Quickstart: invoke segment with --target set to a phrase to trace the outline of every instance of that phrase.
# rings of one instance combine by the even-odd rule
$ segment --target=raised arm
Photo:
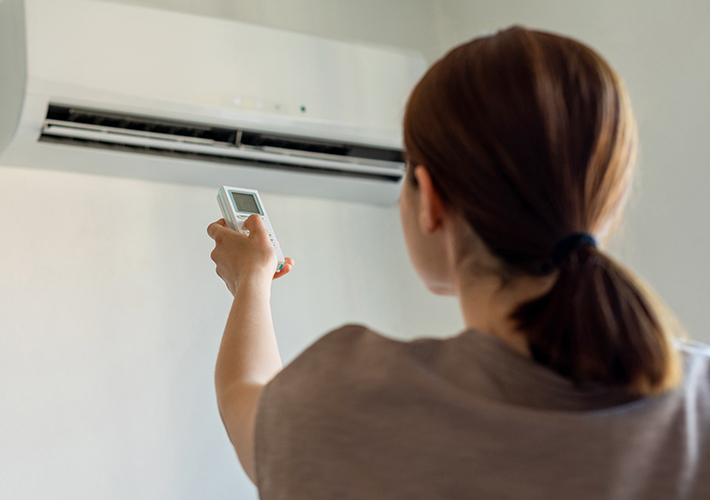
[[[215,386],[220,415],[243,468],[252,481],[256,483],[253,455],[253,435],[257,401],[265,384],[283,368],[273,328],[270,306],[271,281],[288,273],[293,265],[293,259],[287,258],[281,271],[274,275],[277,262],[276,256],[260,216],[251,216],[245,223],[245,228],[249,230],[249,236],[227,228],[223,219],[208,226],[208,234],[215,240],[216,246],[211,256],[216,265],[216,272],[224,281],[234,298],[221,343],[215,370]]]

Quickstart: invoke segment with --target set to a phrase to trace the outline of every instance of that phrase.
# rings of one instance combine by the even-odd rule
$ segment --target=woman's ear
[[[413,172],[418,186],[419,204],[419,210],[418,219],[420,228],[424,234],[431,234],[437,231],[442,225],[444,217],[444,206],[440,196],[434,187],[431,177],[427,169],[422,165],[417,165]]]

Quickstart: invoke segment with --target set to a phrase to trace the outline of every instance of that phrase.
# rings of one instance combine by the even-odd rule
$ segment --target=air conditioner
[[[237,185],[273,192],[387,204],[396,201],[404,170],[401,147],[401,119],[407,95],[426,67],[422,56],[412,52],[337,41],[213,18],[105,2],[81,0],[0,0],[0,165],[23,166],[210,186]]]

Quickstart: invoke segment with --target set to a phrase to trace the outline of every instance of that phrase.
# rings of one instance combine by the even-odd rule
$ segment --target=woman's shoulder
[[[404,340],[398,339],[379,332],[367,326],[357,323],[350,323],[341,326],[327,333],[302,353],[300,357],[326,358],[341,370],[352,367],[359,370],[366,368],[375,369],[387,366],[395,366],[400,362],[416,358],[424,361],[429,358],[449,341],[454,341],[454,338],[420,337]]]
[[[412,350],[420,341],[403,341],[394,339],[361,324],[349,323],[334,329],[320,337],[283,368],[268,385],[280,392],[298,392],[307,391],[311,394],[336,391],[346,387],[350,388],[359,387],[358,392],[389,378],[402,361],[410,357]]]
[[[324,335],[310,347],[345,354],[353,354],[363,350],[390,348],[396,348],[405,345],[405,342],[399,341],[389,337],[365,325],[357,323],[348,323],[332,330]]]
[[[328,373],[332,375],[334,371],[341,373],[347,368],[355,364],[383,355],[385,351],[389,351],[405,343],[390,338],[364,325],[356,323],[349,323],[336,328],[325,334],[309,346],[284,368],[281,373],[285,376],[294,376],[302,374],[306,376],[321,375]]]
[[[324,334],[314,345],[321,343],[330,346],[334,346],[346,344],[350,344],[354,342],[380,342],[390,340],[384,335],[372,329],[365,325],[358,323],[347,323]]]
[[[710,345],[696,340],[688,339],[680,339],[676,341],[676,345],[683,355],[693,357],[705,358],[706,359],[710,358]]]
[[[696,378],[701,377],[710,378],[710,345],[695,340],[685,339],[676,340],[676,346],[680,353],[683,360],[683,366],[685,378]]]
[[[683,359],[684,383],[687,392],[688,388],[704,390],[710,395],[710,345],[694,340],[686,339],[676,340],[676,345]]]
[[[358,407],[360,401],[386,380],[391,372],[389,360],[393,358],[390,348],[403,343],[391,339],[361,324],[350,323],[341,326],[323,335],[297,356],[266,384],[260,396],[257,414],[260,429],[279,427],[304,429],[313,424],[312,418],[316,413],[322,417],[343,412],[346,407]]]

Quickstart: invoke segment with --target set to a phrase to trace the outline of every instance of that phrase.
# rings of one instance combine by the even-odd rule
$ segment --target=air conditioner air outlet
[[[131,115],[113,111],[94,110],[56,104],[49,104],[39,141],[101,149],[142,153],[229,163],[244,163],[318,173],[330,172],[336,174],[398,182],[405,172],[400,150],[308,139],[294,136],[181,122],[152,117]]]
[[[58,124],[79,126],[83,125],[87,128],[100,128],[141,132],[182,137],[188,137],[212,141],[216,143],[229,144],[235,142],[237,131],[219,127],[205,126],[174,121],[161,120],[153,118],[141,117],[117,113],[50,104],[47,111],[46,120]]]

